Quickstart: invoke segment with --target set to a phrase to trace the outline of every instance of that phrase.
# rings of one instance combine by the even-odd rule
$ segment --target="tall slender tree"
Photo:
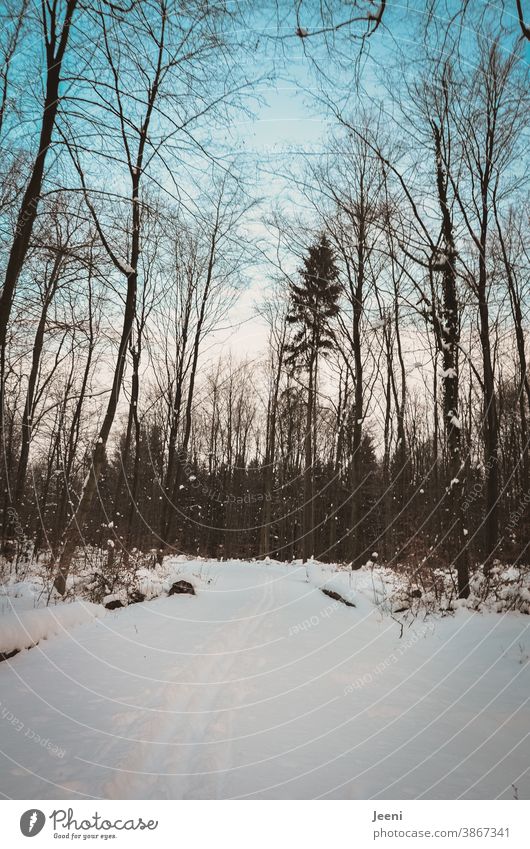
[[[314,442],[315,406],[317,387],[319,357],[331,350],[334,336],[331,321],[339,312],[338,300],[341,291],[336,260],[328,238],[325,233],[309,250],[300,273],[300,283],[290,282],[291,307],[286,320],[295,328],[292,340],[287,347],[287,363],[296,371],[305,371],[307,375],[307,393],[304,441],[304,493],[303,516],[303,556],[305,561],[314,555]]]

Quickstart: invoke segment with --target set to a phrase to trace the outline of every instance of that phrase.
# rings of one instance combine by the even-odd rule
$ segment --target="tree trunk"
[[[440,128],[433,122],[433,128],[437,169],[437,187],[439,204],[442,216],[442,234],[444,250],[442,269],[443,303],[443,316],[440,324],[439,333],[443,355],[443,393],[444,427],[446,446],[446,493],[449,501],[450,531],[450,553],[457,572],[458,593],[460,598],[467,598],[469,594],[469,568],[467,547],[464,533],[463,500],[464,490],[464,471],[461,458],[461,423],[459,417],[459,366],[458,357],[460,337],[460,323],[456,281],[456,253],[453,223],[447,193],[447,177],[444,170],[442,155],[442,142]]]
[[[46,19],[43,20],[46,45],[46,87],[38,149],[29,180],[24,192],[15,227],[15,233],[7,262],[4,283],[0,299],[0,433],[2,433],[4,400],[5,359],[8,324],[14,299],[17,283],[25,261],[36,217],[42,189],[46,157],[51,144],[60,98],[59,91],[62,63],[67,45],[72,19],[78,0],[68,0],[61,32],[57,33],[55,17],[50,23],[50,32],[46,34]]]
[[[310,356],[308,375],[308,386],[304,441],[304,496],[303,519],[303,561],[305,562],[313,557],[314,553],[314,511],[313,462],[314,458],[313,437],[313,419],[315,399],[315,388],[314,384],[315,368],[315,355],[312,349]]]
[[[48,311],[53,299],[57,286],[62,259],[62,255],[58,253],[52,269],[50,281],[45,293],[40,317],[33,344],[32,357],[32,362],[29,375],[22,423],[21,444],[14,500],[15,508],[19,511],[23,497],[31,439],[35,392],[43,347],[45,334]]]

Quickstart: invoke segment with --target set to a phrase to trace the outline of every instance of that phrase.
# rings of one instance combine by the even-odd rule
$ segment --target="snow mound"
[[[24,611],[20,613],[13,612],[0,618],[0,653],[7,654],[34,646],[42,640],[67,632],[78,626],[94,620],[106,614],[105,609],[100,605],[84,602],[75,602],[36,610]]]
[[[45,581],[40,575],[35,574],[23,580],[10,579],[0,586],[0,615],[5,615],[10,613],[15,609],[20,611],[33,609],[46,606],[47,596]]]

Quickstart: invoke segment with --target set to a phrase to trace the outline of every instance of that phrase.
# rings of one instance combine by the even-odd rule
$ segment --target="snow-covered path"
[[[520,798],[530,798],[529,619],[521,614],[482,614],[459,610],[454,616],[417,621],[400,636],[400,626],[374,604],[371,573],[333,574],[315,565],[307,582],[305,569],[276,564],[193,562],[179,564],[182,576],[197,584],[199,594],[174,596],[132,606],[83,625],[0,664],[0,746],[2,763],[0,791],[13,798],[316,798],[512,798],[514,783]],[[324,583],[351,593],[356,607],[335,603],[317,588]]]

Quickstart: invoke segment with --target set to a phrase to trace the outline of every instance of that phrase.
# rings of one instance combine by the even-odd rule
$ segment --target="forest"
[[[464,599],[477,569],[488,579],[498,563],[522,566],[530,562],[530,404],[528,315],[530,286],[528,15],[522,3],[426,3],[421,14],[370,2],[250,4],[200,0],[43,0],[6,0],[2,5],[0,100],[0,310],[1,550],[4,575],[22,575],[31,563],[39,562],[59,595],[67,594],[71,573],[87,558],[111,578],[178,553],[198,557],[319,561],[359,568],[370,560],[432,583],[442,573]],[[270,155],[267,147],[245,148],[270,96],[291,98],[299,133],[313,140]],[[291,79],[290,95],[277,95],[285,79]]]
[[[424,832],[434,838],[510,838],[513,849],[528,845],[523,800],[530,799],[529,673],[530,669],[530,0],[135,0],[0,0],[0,795],[4,801],[6,846],[31,838],[132,839],[123,823],[156,822],[160,846],[178,840],[209,848],[228,832],[232,847],[268,846],[280,836],[311,849],[352,836],[359,847]],[[213,806],[204,817],[172,800],[249,800],[347,800],[348,808],[282,806],[282,813]]]

